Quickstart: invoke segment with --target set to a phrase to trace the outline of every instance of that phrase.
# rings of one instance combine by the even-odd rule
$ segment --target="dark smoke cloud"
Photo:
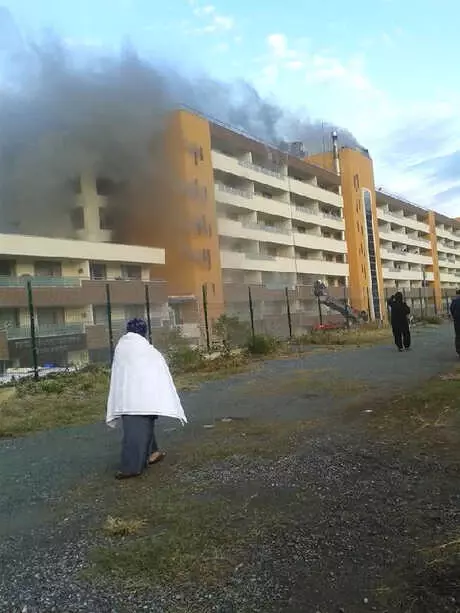
[[[49,235],[72,235],[69,212],[76,199],[68,182],[87,171],[113,179],[126,186],[137,185],[136,189],[151,178],[160,165],[166,116],[172,109],[184,105],[272,144],[285,140],[302,140],[308,153],[330,150],[330,133],[335,126],[310,121],[292,115],[273,102],[262,98],[252,86],[245,82],[223,83],[207,77],[187,78],[171,68],[142,59],[132,48],[127,47],[117,56],[92,55],[84,58],[69,51],[57,38],[47,38],[43,43],[24,45],[8,13],[4,9],[0,11],[0,39],[9,43],[2,51],[4,86],[0,96],[0,213],[2,230]],[[357,142],[349,132],[339,129],[339,138],[342,145],[357,146]],[[129,189],[123,192],[129,201]],[[8,37],[1,36],[7,30]]]

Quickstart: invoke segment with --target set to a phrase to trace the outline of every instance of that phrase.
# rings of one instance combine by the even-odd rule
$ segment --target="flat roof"
[[[319,166],[284,151],[271,144],[258,139],[220,124],[214,121],[209,120],[211,131],[211,136],[222,139],[243,150],[250,148],[253,152],[266,156],[268,151],[276,152],[286,161],[288,165],[299,170],[307,173],[334,186],[341,186],[341,181],[340,176]]]
[[[391,205],[391,204],[402,208],[415,214],[424,216],[428,216],[430,211],[427,209],[408,200],[401,196],[385,191],[385,189],[381,187],[376,188],[376,193],[377,201],[382,200]]]
[[[64,239],[14,234],[0,234],[0,256],[29,257],[47,259],[88,260],[106,262],[129,263],[152,265],[157,264],[165,264],[165,250],[161,248],[155,248],[139,246],[135,246],[113,243],[103,243],[84,241],[73,239]]]

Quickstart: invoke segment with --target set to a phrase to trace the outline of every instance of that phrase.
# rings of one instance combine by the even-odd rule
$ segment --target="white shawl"
[[[154,415],[165,416],[178,419],[184,424],[188,423],[167,364],[161,353],[150,344],[146,339],[135,333],[127,333],[119,341],[114,352],[107,408],[106,423],[114,428],[121,415]]]

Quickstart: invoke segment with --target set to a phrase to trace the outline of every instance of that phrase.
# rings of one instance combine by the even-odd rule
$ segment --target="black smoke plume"
[[[187,78],[171,68],[141,58],[133,48],[126,47],[118,55],[74,54],[54,36],[38,44],[24,44],[7,10],[0,8],[0,77],[0,201],[0,231],[59,236],[73,236],[70,212],[75,202],[75,194],[71,186],[79,175],[85,172],[110,179],[120,185],[142,185],[161,159],[165,122],[169,112],[179,106],[185,106],[271,144],[288,140],[303,141],[305,151],[312,153],[330,149],[330,134],[334,126],[294,116],[276,104],[261,97],[251,85],[245,82],[225,83],[209,78]],[[349,132],[339,129],[340,144],[354,146],[358,143]],[[130,188],[123,192],[129,201]]]

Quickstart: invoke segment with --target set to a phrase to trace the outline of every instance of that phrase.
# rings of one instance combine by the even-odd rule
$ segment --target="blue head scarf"
[[[135,318],[128,321],[126,329],[128,333],[134,333],[139,335],[145,338],[147,335],[147,324],[143,319],[139,318]]]

